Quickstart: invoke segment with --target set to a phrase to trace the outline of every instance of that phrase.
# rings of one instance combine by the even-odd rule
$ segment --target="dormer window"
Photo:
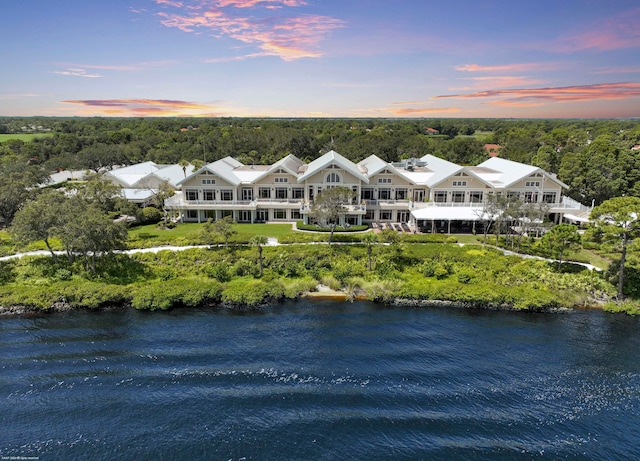
[[[326,181],[328,183],[337,183],[341,182],[340,177],[337,173],[332,173],[334,172],[327,174]]]

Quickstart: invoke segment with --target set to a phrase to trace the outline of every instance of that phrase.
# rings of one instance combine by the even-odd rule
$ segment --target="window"
[[[327,183],[337,183],[341,182],[340,180],[340,176],[336,173],[332,172],[327,175],[326,180]]]
[[[543,193],[542,201],[545,203],[556,203],[556,192],[547,192]]]
[[[367,220],[371,221],[375,219],[375,212],[374,210],[370,210],[368,209],[365,214],[364,217],[365,220]]]
[[[454,180],[452,185],[455,187],[466,187],[467,185],[467,181],[458,180]]]
[[[259,198],[264,199],[268,199],[271,197],[270,188],[268,187],[260,187],[258,192]]]
[[[292,191],[292,198],[295,199],[303,199],[304,197],[304,188],[293,188]]]
[[[197,219],[198,217],[198,211],[196,210],[187,210],[186,214],[188,219]]]
[[[390,210],[380,210],[380,220],[387,220],[387,221],[392,219],[392,211]]]
[[[287,197],[287,188],[276,188],[275,191],[275,195],[276,199],[286,199]]]
[[[242,191],[242,197],[243,201],[249,201],[253,200],[253,189],[249,188],[243,188]]]
[[[438,191],[434,192],[434,202],[439,203],[446,203],[447,201],[447,192],[445,191]]]
[[[541,186],[541,182],[539,181],[526,181],[525,186],[528,187],[539,187]]]
[[[408,194],[408,190],[406,189],[396,189],[396,200],[407,200]]]
[[[216,183],[215,179],[202,179],[201,182],[204,185],[215,185]]]
[[[373,189],[367,188],[363,188],[361,194],[362,199],[367,200],[372,200],[374,196],[373,193]]]
[[[469,201],[472,203],[482,203],[483,199],[483,192],[473,191],[475,192],[470,192],[469,197]]]
[[[223,201],[232,201],[233,199],[233,191],[231,190],[226,190],[226,189],[220,191],[221,199]]]
[[[455,203],[464,203],[465,197],[465,193],[461,191],[456,191],[452,192],[452,202]]]
[[[391,193],[390,189],[385,189],[387,188],[382,189],[381,187],[378,192],[378,198],[381,200],[389,200],[391,197]]]
[[[188,189],[185,191],[186,197],[186,199],[189,201],[194,201],[198,200],[198,191],[195,189]]]
[[[519,200],[520,198],[520,194],[519,192],[515,192],[511,191],[513,192],[507,192],[507,200],[511,201],[514,200]]]
[[[537,201],[537,194],[534,192],[525,192],[524,197],[525,204],[526,203],[533,203]]]
[[[279,220],[285,220],[286,218],[286,210],[284,209],[275,209],[274,212],[274,219]]]
[[[391,184],[392,180],[393,179],[386,177],[388,178],[378,178],[378,183],[381,184]]]
[[[274,180],[275,183],[288,183],[288,178],[286,177],[275,177]]]
[[[203,192],[205,202],[206,201],[214,201],[215,199],[215,191],[211,189],[205,189]]]
[[[300,220],[301,218],[301,214],[299,210],[295,209],[296,210],[291,210],[291,219],[294,220]]]

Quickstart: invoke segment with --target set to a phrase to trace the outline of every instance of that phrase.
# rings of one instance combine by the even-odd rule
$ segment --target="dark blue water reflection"
[[[131,311],[94,313],[78,312],[35,318],[0,318],[0,456],[38,457],[42,460],[187,459],[228,460],[449,459],[640,459],[640,320],[590,311],[565,314],[526,314],[448,309],[425,310],[381,307],[370,303],[302,302],[274,306],[258,313],[240,314],[222,310],[186,310],[154,314]]]

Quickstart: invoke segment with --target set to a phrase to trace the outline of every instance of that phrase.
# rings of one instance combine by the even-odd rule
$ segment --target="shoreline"
[[[364,294],[350,295],[346,292],[329,289],[305,292],[295,298],[277,299],[266,299],[261,303],[253,305],[223,302],[212,304],[204,304],[197,307],[203,308],[208,307],[219,307],[239,311],[260,310],[268,306],[288,301],[305,300],[324,300],[351,303],[355,301],[368,301],[391,307],[428,309],[429,308],[447,308],[534,313],[567,313],[577,310],[602,310],[601,306],[550,307],[535,309],[519,309],[507,304],[499,305],[494,305],[478,302],[466,302],[431,299],[393,298],[386,301],[372,300],[367,298]],[[135,309],[130,305],[126,304],[120,305],[106,305],[98,308],[76,307],[62,300],[55,303],[50,307],[45,309],[24,305],[0,306],[0,318],[39,316],[57,314],[68,312],[84,311],[100,313],[129,309]],[[167,311],[190,308],[183,306],[176,306],[169,309],[159,311]],[[139,311],[153,311],[145,309]]]

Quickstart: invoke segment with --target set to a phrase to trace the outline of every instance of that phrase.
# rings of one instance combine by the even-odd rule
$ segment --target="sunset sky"
[[[93,116],[236,116],[307,117],[604,117],[640,117],[640,2],[636,0],[487,0],[438,2],[426,0],[4,0],[0,14],[0,115]]]

